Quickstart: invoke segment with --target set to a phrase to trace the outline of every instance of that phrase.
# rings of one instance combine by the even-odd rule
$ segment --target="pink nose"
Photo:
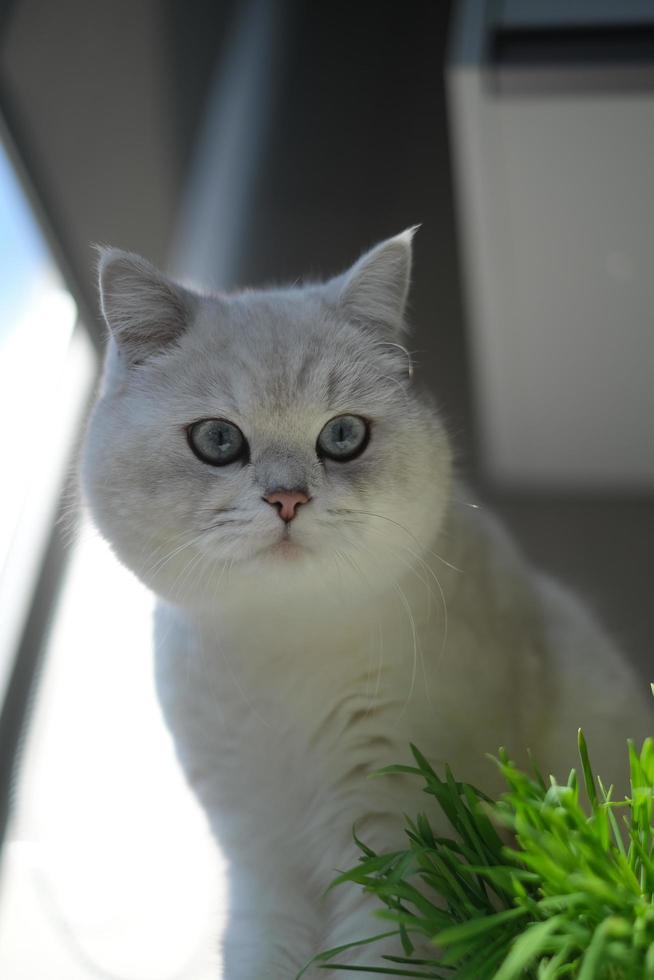
[[[283,490],[279,490],[263,497],[263,499],[273,506],[277,506],[280,518],[287,523],[294,519],[296,515],[296,511],[299,506],[308,502],[310,498],[307,494],[300,491]]]

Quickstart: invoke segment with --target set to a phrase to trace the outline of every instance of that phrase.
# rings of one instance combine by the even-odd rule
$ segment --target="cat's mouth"
[[[290,561],[298,561],[307,556],[314,550],[312,546],[303,541],[298,540],[298,536],[295,530],[291,531],[290,527],[286,526],[283,531],[270,542],[261,546],[250,557],[255,560]]]
[[[290,527],[286,526],[281,534],[271,543],[267,545],[258,552],[258,556],[287,561],[292,560],[298,560],[305,555],[311,550],[306,544],[299,542],[295,533],[291,533]]]
[[[266,550],[268,554],[276,556],[286,560],[294,559],[299,557],[306,552],[306,548],[296,542],[287,535],[285,535],[276,542],[270,546]]]

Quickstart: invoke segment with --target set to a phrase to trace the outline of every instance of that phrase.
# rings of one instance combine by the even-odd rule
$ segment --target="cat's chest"
[[[159,695],[182,761],[192,783],[214,780],[221,785],[221,804],[232,798],[236,809],[258,792],[267,800],[278,793],[281,805],[291,786],[303,795],[303,805],[311,806],[318,794],[326,792],[346,797],[356,794],[355,786],[370,785],[365,776],[370,770],[406,759],[410,740],[419,744],[436,757],[455,761],[466,741],[462,736],[462,715],[477,716],[475,700],[481,690],[487,702],[491,685],[502,683],[497,663],[487,677],[473,676],[474,638],[457,626],[454,608],[446,632],[444,612],[421,595],[402,590],[363,610],[355,617],[340,616],[337,608],[329,618],[309,609],[297,616],[234,617],[199,627],[164,617],[158,628],[157,658]]]
[[[287,760],[290,767],[308,754],[326,767],[331,756],[355,752],[357,744],[376,739],[379,748],[383,732],[407,735],[407,723],[425,696],[424,647],[429,645],[430,626],[418,608],[408,618],[401,610],[389,609],[388,603],[355,619],[305,615],[290,618],[278,617],[265,624],[260,617],[226,619],[209,626],[182,622],[160,610],[157,634],[157,677],[160,700],[179,749],[211,757],[213,766],[228,767],[238,758],[238,765],[262,766],[272,759],[277,769]]]
[[[204,714],[204,720],[211,728],[235,731],[246,725],[251,729],[287,738],[289,727],[306,733],[316,726],[330,729],[322,716],[326,713],[336,724],[338,703],[362,701],[371,706],[382,698],[413,697],[418,663],[430,627],[417,610],[406,619],[382,603],[377,609],[365,610],[357,617],[314,615],[309,608],[299,614],[266,618],[258,614],[218,617],[215,623],[188,623],[160,611],[157,633],[157,668],[160,694],[165,705],[177,712]]]
[[[446,727],[452,710],[461,711],[463,691],[473,696],[466,664],[468,654],[457,647],[458,641],[452,621],[446,633],[444,612],[423,601],[424,597],[403,591],[350,615],[334,607],[328,616],[313,608],[287,615],[271,615],[267,621],[259,615],[228,616],[211,624],[185,624],[161,611],[157,644],[158,687],[163,706],[176,741],[192,743],[194,753],[213,754],[213,765],[230,765],[218,753],[237,754],[239,762],[288,759],[307,752],[327,769],[333,763],[340,771],[342,756],[361,758],[366,751],[373,763],[386,764],[396,744],[405,746],[439,715]]]

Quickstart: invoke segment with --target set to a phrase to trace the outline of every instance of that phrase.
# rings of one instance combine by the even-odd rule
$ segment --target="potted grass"
[[[651,822],[654,797],[654,742],[648,737],[639,749],[631,741],[626,745],[631,791],[626,799],[612,799],[612,790],[594,773],[582,731],[577,734],[583,792],[575,769],[564,782],[544,778],[535,766],[530,773],[518,769],[503,750],[491,762],[499,767],[507,787],[499,801],[493,801],[472,786],[457,780],[448,767],[440,777],[415,745],[411,747],[416,766],[390,766],[374,774],[377,779],[396,772],[408,773],[424,781],[424,791],[445,816],[453,832],[447,837],[434,835],[427,811],[406,822],[407,847],[400,852],[376,853],[355,835],[361,854],[359,864],[336,877],[329,888],[360,886],[380,900],[378,915],[387,928],[348,945],[320,952],[307,966],[362,974],[460,980],[558,980],[563,977],[578,980],[654,980],[654,829]],[[382,956],[384,966],[349,966],[339,958],[350,947],[368,945],[395,933],[401,940],[404,956]],[[415,940],[433,942],[434,958],[417,957]],[[508,846],[502,828],[509,828],[512,843]]]

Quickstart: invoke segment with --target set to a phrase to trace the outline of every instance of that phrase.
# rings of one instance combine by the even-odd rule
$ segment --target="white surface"
[[[642,488],[654,485],[654,438],[650,427],[654,411],[654,328],[654,192],[654,92],[499,94],[487,72],[470,57],[483,49],[484,22],[475,3],[463,5],[461,27],[448,77],[456,179],[481,446],[488,474],[501,484],[547,488]]]
[[[155,699],[151,658],[150,620],[152,600],[134,578],[119,566],[99,537],[85,529],[75,554],[51,640],[22,766],[18,800],[4,856],[0,894],[0,976],[5,980],[84,980],[97,977],[130,980],[215,980],[220,975],[218,946],[224,907],[224,867],[201,813],[182,778]]]
[[[0,707],[3,701],[17,646],[56,510],[67,463],[96,371],[94,354],[84,330],[74,330],[77,316],[75,303],[53,275],[47,275],[33,283],[31,293],[25,297],[20,316],[0,344],[0,424],[6,468],[0,484],[0,679]]]

